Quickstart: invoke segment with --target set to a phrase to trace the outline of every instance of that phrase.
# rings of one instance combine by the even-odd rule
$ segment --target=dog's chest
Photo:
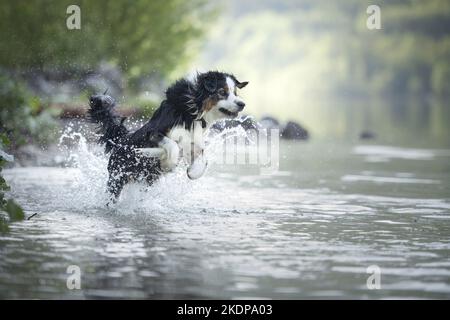
[[[167,135],[170,139],[175,141],[183,151],[183,153],[188,152],[193,147],[197,148],[204,149],[204,130],[201,125],[195,125],[190,131],[183,126],[177,126],[171,129]]]

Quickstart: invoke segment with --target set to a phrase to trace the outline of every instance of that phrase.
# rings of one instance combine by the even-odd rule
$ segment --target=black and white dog
[[[199,127],[202,134],[217,120],[237,118],[239,112],[243,110],[245,104],[237,94],[237,90],[246,86],[249,82],[239,82],[233,75],[216,71],[197,74],[194,80],[180,79],[167,89],[166,98],[147,123],[134,132],[130,132],[124,125],[125,118],[120,116],[114,111],[115,103],[114,99],[107,95],[95,95],[90,98],[90,108],[88,112],[91,120],[101,126],[98,132],[101,136],[99,142],[105,144],[105,153],[111,153],[108,165],[109,178],[107,188],[115,202],[125,184],[131,181],[138,180],[146,181],[151,185],[162,173],[170,171],[176,167],[182,157],[190,163],[186,173],[191,179],[199,177],[205,171],[198,172],[198,162],[203,163],[206,169],[206,163],[203,157],[203,142],[202,135],[194,134],[194,129]],[[165,153],[160,157],[147,157],[140,152],[141,148],[162,148]]]

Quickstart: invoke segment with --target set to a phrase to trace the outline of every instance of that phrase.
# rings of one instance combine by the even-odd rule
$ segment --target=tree
[[[4,0],[0,16],[0,65],[7,68],[23,70],[38,69],[86,70],[95,67],[102,59],[116,63],[130,76],[134,77],[153,71],[165,75],[179,67],[184,65],[193,52],[189,50],[197,38],[202,35],[205,25],[213,15],[213,9],[203,0],[186,1],[182,0],[136,0],[131,2],[124,0],[109,1],[105,0],[80,0],[75,3],[71,0],[55,1],[51,0],[31,1]],[[68,5],[77,4],[81,9],[81,30],[69,30],[66,25],[66,19],[70,16],[66,12]]]

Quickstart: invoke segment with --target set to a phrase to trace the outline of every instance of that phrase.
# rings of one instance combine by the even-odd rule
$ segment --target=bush
[[[54,130],[56,129],[56,122],[50,111],[44,109],[40,100],[30,95],[23,85],[12,78],[0,72],[0,134],[4,134],[12,143],[12,148],[28,143],[46,144],[52,140]]]
[[[22,209],[14,200],[10,199],[5,199],[5,192],[10,189],[2,175],[2,171],[3,167],[7,160],[9,161],[12,156],[8,155],[4,150],[5,146],[10,142],[4,134],[0,134],[0,233],[5,232],[9,230],[8,223],[11,222],[19,221],[24,219],[24,213]]]

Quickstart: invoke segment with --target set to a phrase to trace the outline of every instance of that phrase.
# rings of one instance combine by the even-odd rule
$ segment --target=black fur
[[[98,95],[90,97],[90,108],[88,111],[89,117],[91,121],[100,124],[99,130],[96,132],[102,135],[99,140],[100,143],[105,143],[105,152],[108,153],[115,145],[120,144],[124,136],[128,133],[128,129],[122,124],[127,118],[118,116],[114,111],[115,105],[114,99],[106,95]]]
[[[158,147],[158,144],[171,129],[178,125],[184,125],[186,129],[191,128],[196,120],[202,120],[204,101],[208,99],[218,99],[217,90],[225,85],[227,77],[231,77],[239,88],[245,86],[247,82],[241,83],[232,75],[215,71],[211,71],[206,73],[198,74],[194,82],[183,79],[176,81],[166,92],[166,98],[147,123],[134,132],[130,132],[124,125],[125,118],[118,115],[115,111],[115,101],[108,95],[96,95],[91,97],[89,115],[92,122],[100,124],[99,133],[101,134],[99,142],[105,144],[105,153],[111,153],[108,166],[109,175],[108,190],[116,199],[119,195],[124,185],[131,180],[144,180],[151,184],[161,173],[160,159],[145,157],[136,152],[135,148],[147,148]]]
[[[231,75],[215,71],[211,71],[207,73],[198,74],[194,83],[184,79],[179,80],[166,90],[166,98],[155,112],[149,122],[135,132],[130,138],[129,142],[133,145],[141,147],[154,147],[154,140],[160,140],[165,133],[176,125],[184,124],[185,128],[191,128],[195,120],[199,120],[205,99],[214,95],[217,88],[225,85],[226,77]],[[158,137],[154,136],[156,133]]]

